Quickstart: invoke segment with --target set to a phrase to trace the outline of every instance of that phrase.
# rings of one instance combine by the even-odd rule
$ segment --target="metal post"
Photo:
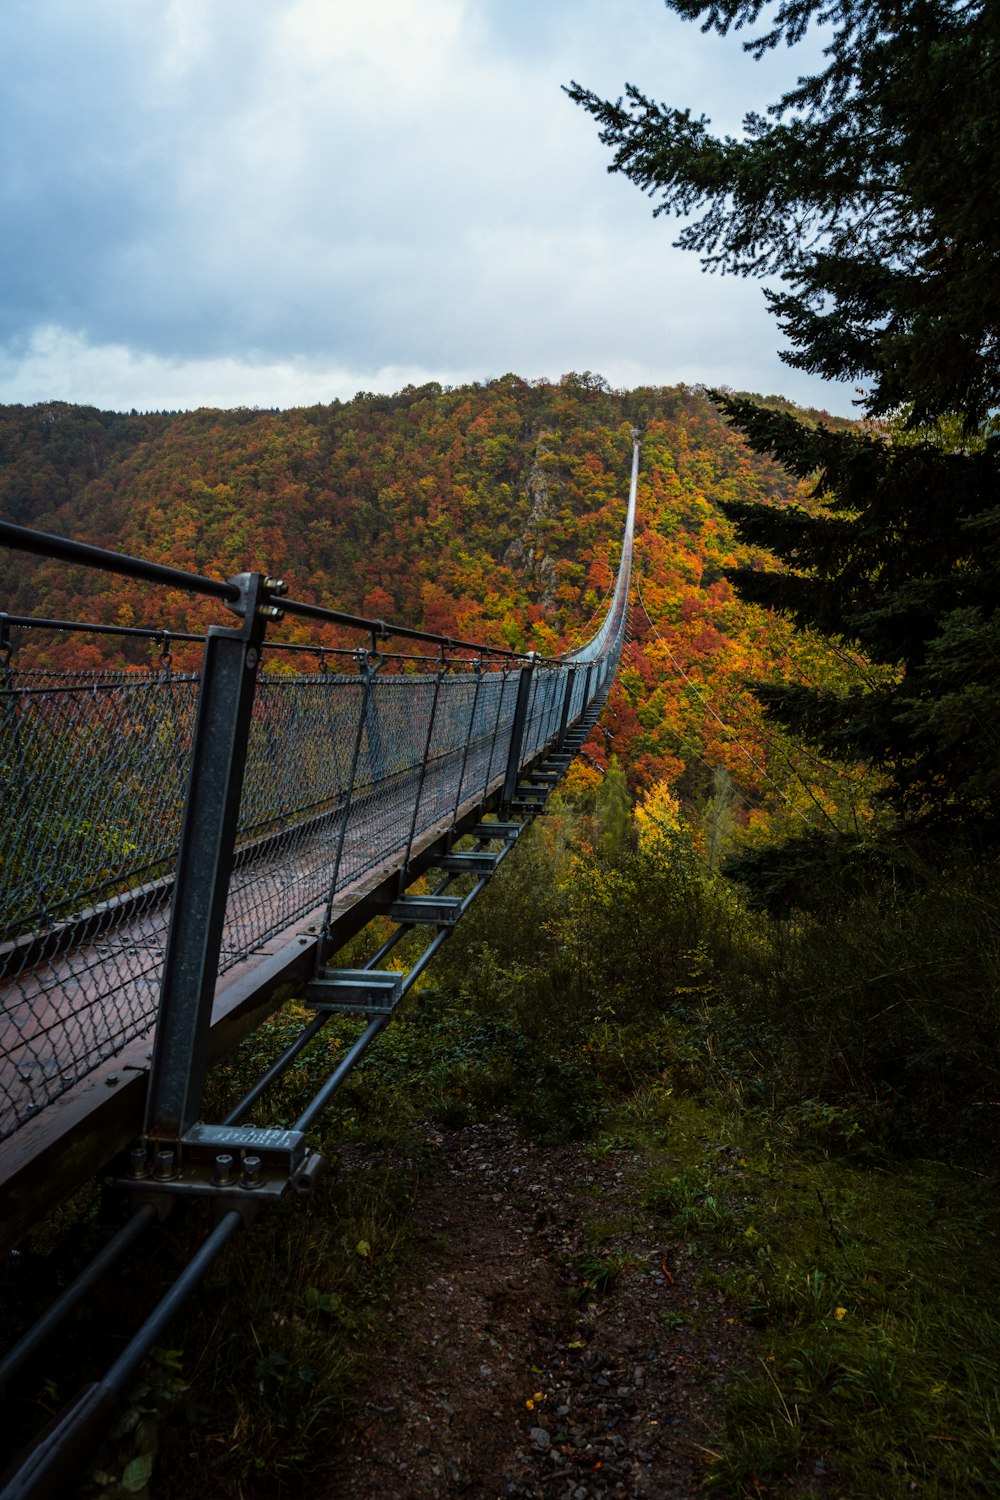
[[[570,666],[567,671],[567,678],[556,744],[556,748],[561,750],[564,743],[567,731],[576,670],[575,666]]]
[[[330,935],[333,911],[349,820],[353,802],[362,739],[365,729],[376,674],[380,660],[373,666],[369,654],[360,648],[356,654],[363,687],[349,776],[339,833],[332,876],[322,930],[325,939]],[[325,943],[321,945],[320,960],[326,960]]]
[[[475,688],[457,788],[452,820],[453,824],[457,821],[465,775],[474,726],[482,679],[483,667],[481,658],[472,663],[475,676]]]
[[[424,749],[416,791],[405,855],[399,872],[398,889],[400,897],[404,893],[407,883],[408,868],[417,826],[421,798],[425,781],[442,681],[448,665],[444,657],[443,650],[437,665],[437,671]]]
[[[260,574],[243,574],[232,580],[242,595],[233,608],[244,617],[241,630],[211,627],[206,636],[200,695],[171,910],[146,1111],[145,1133],[156,1138],[178,1140],[196,1120],[205,1076],[207,1039],[215,990],[225,910],[234,855],[255,688],[267,614],[279,612],[265,602],[267,580]]]
[[[502,804],[508,803],[513,797],[520,768],[520,761],[535,666],[532,653],[527,664],[521,670],[518,685],[512,724],[507,767],[502,795]]]

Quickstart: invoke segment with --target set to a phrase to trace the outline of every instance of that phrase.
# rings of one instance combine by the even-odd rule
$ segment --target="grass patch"
[[[349,1172],[329,1175],[312,1200],[282,1205],[236,1239],[148,1369],[100,1461],[91,1494],[139,1493],[147,1477],[160,1500],[262,1496],[330,1479],[328,1451],[363,1380],[364,1361],[411,1245],[406,1220],[421,1168],[421,1124],[460,1126],[503,1110],[539,1141],[586,1140],[595,1155],[630,1147],[644,1164],[634,1183],[634,1213],[656,1218],[708,1290],[721,1289],[760,1343],[757,1365],[731,1392],[727,1431],[715,1442],[706,1484],[722,1496],[811,1493],[858,1498],[1000,1496],[996,1208],[989,1179],[942,1163],[893,1158],[912,1083],[835,1090],[836,1056],[816,1047],[816,1003],[801,983],[803,941],[748,916],[674,848],[588,862],[572,853],[559,809],[523,839],[387,1031],[335,1097],[313,1142],[330,1158],[351,1147]],[[80,1315],[42,1362],[15,1437],[102,1369],[206,1230],[197,1208],[161,1230],[156,1256],[138,1257]],[[76,1270],[107,1226],[99,1195],[92,1193],[41,1231],[6,1277],[13,1306],[26,1307]],[[335,1017],[254,1113],[259,1125],[289,1124],[360,1032],[360,1022]],[[213,1073],[204,1115],[218,1118],[297,1033],[309,1012],[289,1005]],[[618,1247],[628,1224],[595,1216],[571,1271],[581,1301],[598,1300],[629,1267]],[[824,1036],[854,1038],[862,1012],[826,1016]],[[669,1313],[664,1333],[698,1322],[697,1308]],[[357,964],[380,935],[366,935],[342,959]]]
[[[617,1286],[625,1272],[637,1264],[634,1259],[625,1254],[608,1249],[600,1252],[584,1251],[573,1257],[570,1263],[570,1271],[574,1284],[573,1300],[584,1301],[590,1297],[606,1295]]]
[[[737,1497],[822,1485],[819,1492],[855,1497],[1000,1495],[1000,1407],[998,1403],[998,1209],[988,1181],[932,1162],[879,1166],[815,1154],[751,1117],[682,1098],[654,1129],[636,1132],[634,1104],[623,1111],[622,1130],[652,1153],[636,1186],[649,1210],[663,1216],[666,1232],[704,1261],[703,1278],[722,1287],[761,1336],[756,1371],[739,1382],[730,1399],[727,1432],[716,1448],[707,1483],[713,1492]]]

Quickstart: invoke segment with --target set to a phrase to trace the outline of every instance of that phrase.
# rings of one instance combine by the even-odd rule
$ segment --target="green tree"
[[[774,453],[794,474],[818,476],[814,491],[823,504],[821,510],[731,502],[726,505],[744,539],[770,549],[785,565],[781,571],[730,568],[730,576],[744,597],[781,610],[801,626],[814,627],[859,646],[876,668],[849,693],[800,682],[755,684],[766,709],[828,754],[876,765],[887,774],[886,798],[909,823],[964,823],[990,843],[1000,836],[1000,743],[992,707],[1000,690],[1000,622],[996,610],[1000,592],[1000,514],[997,510],[997,451],[992,439],[977,452],[947,452],[929,442],[894,442],[878,434],[809,429],[787,414],[768,411],[738,397],[719,397],[722,409],[743,429],[754,447]]]
[[[622,853],[628,843],[630,834],[630,799],[626,779],[617,756],[613,755],[610,759],[605,776],[595,796],[594,823],[596,840],[608,859],[612,860]]]
[[[614,152],[610,171],[621,172],[659,201],[655,212],[693,215],[676,244],[700,252],[707,267],[749,275],[778,275],[786,288],[765,292],[793,348],[781,356],[790,364],[828,377],[869,381],[868,410],[880,414],[912,402],[915,421],[957,410],[975,424],[999,401],[1000,221],[993,199],[1000,161],[1000,8],[990,0],[669,0],[669,8],[723,34],[768,17],[769,27],[744,45],[757,58],[780,45],[800,42],[814,21],[834,27],[822,70],[801,79],[763,115],[749,114],[741,139],[712,135],[707,118],[656,102],[629,83],[624,100],[607,101],[575,82],[567,90],[601,125],[601,138]]]
[[[861,648],[878,667],[869,683],[845,694],[799,683],[757,685],[768,710],[827,752],[875,764],[887,772],[889,801],[908,823],[961,823],[991,844],[1000,841],[1000,758],[991,707],[1000,688],[1000,444],[988,416],[1000,398],[1000,221],[990,200],[1000,146],[1000,6],[976,0],[667,0],[671,9],[722,33],[767,18],[769,27],[745,45],[754,56],[802,40],[813,21],[833,25],[822,71],[801,80],[764,115],[747,116],[743,139],[713,137],[704,118],[654,102],[629,84],[625,103],[605,101],[575,83],[568,92],[600,122],[602,140],[614,149],[613,166],[660,200],[657,210],[696,215],[677,243],[700,252],[708,266],[744,274],[780,276],[785,289],[766,292],[792,347],[783,357],[792,365],[833,378],[866,380],[868,416],[897,413],[897,421],[856,431],[833,431],[733,396],[715,397],[757,452],[775,455],[793,474],[815,481],[813,506],[729,503],[742,539],[769,550],[785,565],[779,570],[730,570],[740,594]]]

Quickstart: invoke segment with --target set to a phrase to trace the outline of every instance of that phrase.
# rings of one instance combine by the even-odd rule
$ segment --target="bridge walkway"
[[[286,1191],[309,1191],[324,1164],[307,1142],[307,1131],[534,816],[588,736],[608,693],[626,636],[639,455],[636,433],[621,559],[611,604],[599,631],[580,650],[556,660],[518,654],[288,600],[285,584],[261,573],[222,582],[0,522],[0,541],[34,553],[214,596],[239,616],[238,627],[208,629],[200,672],[114,670],[81,673],[18,667],[13,644],[46,630],[165,639],[163,630],[0,617],[0,851],[0,1207],[5,1245],[111,1160],[134,1214],[125,1229],[0,1362],[0,1389],[13,1378],[145,1225],[193,1195],[212,1199],[218,1226],[106,1376],[66,1414],[54,1440],[33,1450],[0,1500],[53,1494],[103,1428],[154,1341],[235,1230]],[[304,997],[316,1017],[221,1123],[200,1119],[207,1069],[293,993]],[[255,1102],[334,1013],[364,1015],[366,1027],[290,1128],[275,1131],[247,1123]],[[354,650],[267,638],[285,616],[366,632],[372,644]],[[335,967],[342,944],[377,915],[389,918],[393,932],[362,971]],[[385,964],[397,940],[416,929],[430,940],[405,976]],[[383,648],[391,637],[420,642],[421,656]],[[354,672],[328,670],[344,654],[353,657]]]

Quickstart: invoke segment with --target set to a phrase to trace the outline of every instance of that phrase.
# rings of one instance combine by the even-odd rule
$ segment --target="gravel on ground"
[[[630,1497],[685,1500],[700,1494],[705,1467],[722,1426],[724,1388],[754,1359],[749,1335],[705,1270],[704,1252],[665,1237],[664,1223],[642,1206],[637,1154],[624,1149],[598,1152],[578,1143],[548,1147],[521,1138],[506,1119],[456,1129],[424,1128],[431,1161],[413,1208],[419,1252],[393,1299],[384,1337],[372,1351],[365,1382],[336,1458],[338,1500],[433,1500],[453,1496],[498,1500],[620,1500]]]

